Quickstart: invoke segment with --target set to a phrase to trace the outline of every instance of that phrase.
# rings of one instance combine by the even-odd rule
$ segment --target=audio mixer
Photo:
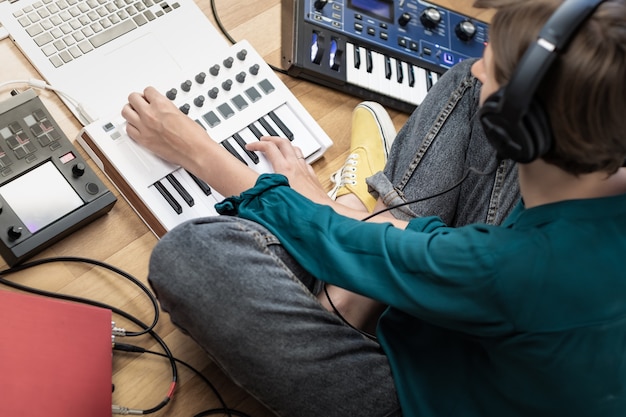
[[[290,75],[302,78],[410,113],[422,101],[428,90],[446,70],[460,61],[481,56],[488,38],[488,27],[486,23],[455,12],[438,5],[420,0],[282,0],[282,66]]]

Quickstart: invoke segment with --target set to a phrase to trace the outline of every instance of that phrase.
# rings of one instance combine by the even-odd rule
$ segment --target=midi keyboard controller
[[[488,38],[488,27],[486,23],[429,2],[417,0],[282,0],[281,16],[282,54],[282,66],[290,75],[302,78],[409,113],[420,103],[430,88],[446,70],[462,60],[481,56]]]

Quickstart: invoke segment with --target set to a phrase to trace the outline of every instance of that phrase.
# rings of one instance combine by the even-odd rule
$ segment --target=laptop
[[[0,390],[2,397],[0,404],[0,416],[41,417],[76,417],[80,416],[99,417],[110,417],[112,409],[112,381],[111,310],[22,293],[0,290],[0,316],[3,320],[3,330],[0,336],[0,369],[2,373],[0,380]]]
[[[187,67],[196,67],[212,53],[219,53],[230,46],[193,0],[15,0],[0,2],[0,22],[8,31],[10,37],[42,76],[83,125],[120,111],[127,100],[129,93],[142,90],[148,85],[164,83]]]

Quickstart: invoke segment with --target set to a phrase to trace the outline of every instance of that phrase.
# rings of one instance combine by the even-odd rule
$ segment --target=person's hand
[[[184,114],[168,99],[153,87],[147,87],[142,94],[138,93],[129,94],[128,102],[122,110],[122,115],[127,121],[127,134],[134,140],[160,157],[172,163],[186,167],[192,165],[192,160],[199,152],[202,146],[212,141],[208,140],[206,132],[196,123]]]
[[[319,181],[313,169],[306,161],[300,149],[292,144],[287,138],[269,137],[262,137],[260,141],[247,144],[249,150],[262,152],[267,158],[272,165],[275,172],[285,175],[288,179],[291,187],[301,194],[315,202],[322,204],[329,204],[332,200],[328,196]]]

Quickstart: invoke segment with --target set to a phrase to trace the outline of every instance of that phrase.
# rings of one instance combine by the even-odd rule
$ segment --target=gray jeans
[[[321,306],[315,296],[319,281],[301,268],[283,248],[274,236],[258,224],[232,217],[221,216],[190,221],[179,226],[164,236],[156,246],[151,257],[149,278],[163,309],[169,313],[173,322],[191,336],[234,381],[280,416],[302,417],[369,416],[376,417],[401,415],[394,384],[386,356],[378,344],[348,326]],[[513,164],[498,162],[475,119],[478,104],[479,86],[469,73],[470,61],[447,72],[433,88],[425,101],[411,117],[396,139],[386,169],[369,180],[371,187],[389,204],[425,197],[449,188],[461,179],[469,167],[492,173],[485,175],[470,174],[460,186],[447,193],[394,211],[395,216],[406,218],[428,214],[438,214],[451,225],[481,222],[499,223],[519,199]]]

